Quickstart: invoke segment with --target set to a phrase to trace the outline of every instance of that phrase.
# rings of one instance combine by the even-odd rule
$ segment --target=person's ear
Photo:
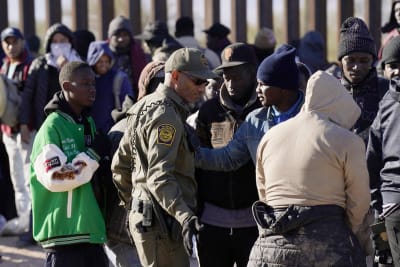
[[[61,85],[63,90],[67,91],[71,91],[71,87],[73,86],[71,82],[69,81],[63,81]]]
[[[171,73],[171,75],[174,81],[177,81],[179,76],[179,71],[175,70]]]

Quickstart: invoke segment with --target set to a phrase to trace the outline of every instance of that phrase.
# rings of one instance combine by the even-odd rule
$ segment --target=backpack
[[[21,97],[19,94],[18,88],[14,82],[6,77],[0,73],[0,116],[2,123],[12,127],[16,126],[18,123],[19,108],[21,101]]]

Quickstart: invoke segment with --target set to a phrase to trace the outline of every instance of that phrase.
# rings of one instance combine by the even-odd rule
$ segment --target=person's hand
[[[28,125],[24,124],[21,124],[20,127],[21,141],[26,144],[29,144],[30,142],[30,133],[31,135]]]
[[[185,250],[190,257],[193,253],[193,236],[197,236],[198,232],[202,230],[203,226],[199,221],[198,217],[196,216],[192,216],[187,219],[184,222],[182,226],[182,230],[183,240]]]

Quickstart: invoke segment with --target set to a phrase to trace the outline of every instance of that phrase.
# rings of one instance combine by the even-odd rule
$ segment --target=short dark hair
[[[59,76],[59,81],[61,86],[64,81],[71,81],[72,78],[75,73],[80,70],[85,69],[91,69],[91,68],[87,63],[78,61],[73,61],[65,64],[61,69]]]

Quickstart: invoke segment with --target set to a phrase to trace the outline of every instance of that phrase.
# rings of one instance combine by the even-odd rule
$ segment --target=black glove
[[[110,141],[107,135],[100,131],[98,132],[97,132],[92,143],[91,148],[97,153],[100,158],[100,160],[110,160],[111,156],[110,158],[111,145]]]
[[[187,219],[184,222],[182,226],[182,231],[184,247],[188,255],[191,256],[193,253],[193,248],[192,237],[197,235],[199,231],[201,231],[203,227],[203,226],[199,221],[198,217],[196,216],[192,216]]]

